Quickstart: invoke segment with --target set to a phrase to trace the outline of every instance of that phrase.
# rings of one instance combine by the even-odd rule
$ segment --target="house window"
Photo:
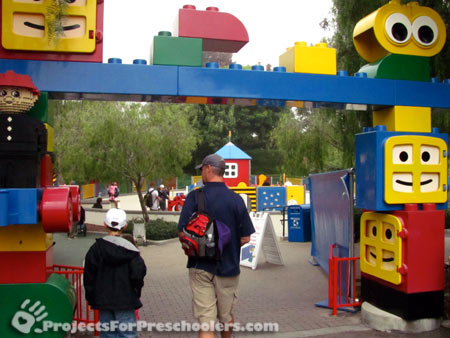
[[[237,178],[238,176],[238,164],[236,163],[226,163],[225,166],[226,166],[224,176],[224,178]]]

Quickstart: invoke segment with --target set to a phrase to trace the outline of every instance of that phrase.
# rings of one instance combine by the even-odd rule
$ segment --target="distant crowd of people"
[[[152,211],[159,211],[159,210],[163,211],[167,210],[167,205],[169,198],[169,188],[161,184],[156,190],[152,185],[144,196],[144,201],[146,206]]]

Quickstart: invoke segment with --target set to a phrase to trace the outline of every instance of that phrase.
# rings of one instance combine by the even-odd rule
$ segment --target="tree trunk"
[[[140,176],[139,175],[137,182],[136,181],[134,182],[135,184],[139,200],[141,206],[142,214],[146,223],[150,221],[148,212],[147,207],[145,204],[144,198],[142,194],[142,188],[144,180],[144,178]]]

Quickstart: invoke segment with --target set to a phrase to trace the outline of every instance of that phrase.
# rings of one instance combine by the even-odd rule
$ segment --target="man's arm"
[[[240,241],[241,245],[242,246],[249,242],[250,240],[250,236],[244,236],[246,237],[241,237]]]

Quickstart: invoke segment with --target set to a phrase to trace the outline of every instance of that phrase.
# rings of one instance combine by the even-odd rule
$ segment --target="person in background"
[[[96,208],[103,209],[102,203],[102,199],[103,198],[99,197],[95,200],[97,201],[93,204],[92,208]]]
[[[120,192],[117,182],[113,182],[109,187],[108,190],[109,199],[110,203],[114,203],[116,209],[117,207],[118,209],[118,197]]]
[[[160,209],[160,200],[159,193],[157,189],[153,189],[150,193],[151,199],[152,204],[151,205],[150,210],[155,211],[161,210]]]
[[[169,197],[165,188],[163,184],[161,184],[158,189],[159,196],[160,200],[160,210],[165,211],[166,209],[166,201],[168,201]]]

